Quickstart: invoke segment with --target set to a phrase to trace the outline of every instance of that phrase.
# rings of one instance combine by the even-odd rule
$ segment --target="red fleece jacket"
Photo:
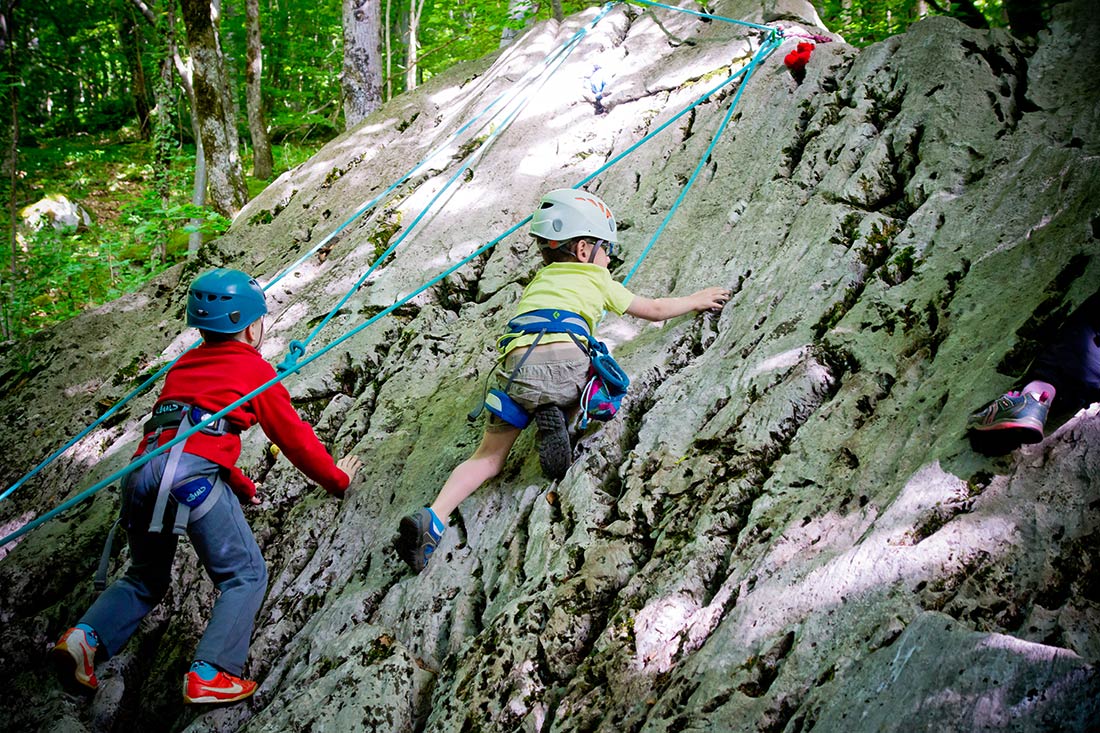
[[[169,400],[192,404],[212,413],[219,411],[273,378],[277,372],[252,346],[238,340],[202,345],[184,354],[168,372],[157,404]],[[268,437],[297,468],[332,494],[341,496],[349,484],[349,478],[335,463],[308,423],[301,419],[291,404],[289,393],[280,382],[226,415],[230,423],[242,431],[258,423]],[[229,470],[229,485],[240,498],[249,499],[256,494],[255,484],[236,466],[242,448],[239,436],[231,433],[219,436],[196,433],[187,440],[184,451],[205,458]],[[165,430],[157,444],[168,442],[175,434],[175,430]],[[144,440],[135,455],[140,455],[146,446]]]

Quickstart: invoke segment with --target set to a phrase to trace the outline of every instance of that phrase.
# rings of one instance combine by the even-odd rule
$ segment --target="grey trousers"
[[[238,501],[224,482],[218,480],[214,490],[221,492],[213,508],[201,518],[188,524],[187,533],[199,559],[219,592],[209,622],[193,658],[206,661],[236,676],[242,673],[256,616],[266,593],[268,577],[265,562]],[[128,531],[132,560],[123,577],[108,587],[80,620],[95,630],[109,655],[113,655],[124,646],[141,621],[163,598],[169,587],[178,537],[170,533],[149,533],[136,525]],[[154,459],[130,476],[124,513],[141,517],[147,528],[143,507],[148,507],[158,488],[165,461]],[[185,469],[192,473],[199,469],[208,470],[213,463],[191,456],[180,463],[180,478]]]

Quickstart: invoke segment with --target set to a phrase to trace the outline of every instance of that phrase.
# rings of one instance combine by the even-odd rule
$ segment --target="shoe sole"
[[[64,647],[58,646],[51,649],[48,656],[58,679],[64,688],[71,692],[83,694],[91,694],[97,690],[97,685],[82,680],[76,675],[80,662]]]
[[[428,528],[422,528],[414,516],[407,516],[402,518],[399,527],[398,555],[406,562],[413,571],[418,573],[426,569],[430,557],[438,543],[433,546],[433,550],[428,559],[422,559],[422,544],[421,540],[424,534],[428,534]]]
[[[213,696],[203,696],[192,698],[184,694],[184,702],[187,704],[225,704],[237,702],[246,699],[254,694],[254,690],[229,698],[225,698]]]
[[[553,480],[558,480],[564,477],[572,462],[572,452],[565,417],[562,411],[557,406],[544,406],[535,411],[535,417],[540,465],[545,476]]]
[[[1033,421],[1027,420],[1016,421],[1008,420],[989,425],[975,425],[970,428],[977,432],[1013,431],[1013,436],[1018,432],[1024,443],[1040,443],[1044,438],[1042,426]]]

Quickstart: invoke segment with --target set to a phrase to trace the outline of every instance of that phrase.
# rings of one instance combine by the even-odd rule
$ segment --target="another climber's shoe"
[[[543,405],[536,409],[534,416],[537,428],[538,453],[542,470],[546,477],[556,481],[563,478],[572,462],[572,450],[565,416],[561,409],[554,405]]]
[[[1011,431],[1012,438],[1020,443],[1036,443],[1043,440],[1045,422],[1049,409],[1049,403],[1043,402],[1031,393],[1009,392],[970,415],[967,426],[969,430],[977,432],[1002,431]]]
[[[185,703],[194,704],[215,704],[236,702],[249,697],[256,691],[257,682],[245,680],[220,670],[203,661],[195,661],[184,678],[183,695]]]
[[[88,627],[78,627],[69,628],[49,652],[50,660],[63,686],[72,691],[83,692],[91,692],[97,690],[98,682],[95,675],[94,664],[98,639],[93,631]]]
[[[425,569],[446,528],[430,508],[425,507],[402,519],[400,525],[400,536],[398,542],[398,553],[414,572],[418,573]]]

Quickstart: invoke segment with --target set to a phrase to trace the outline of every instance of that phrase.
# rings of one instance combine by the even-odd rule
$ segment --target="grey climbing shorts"
[[[573,341],[537,345],[517,371],[516,367],[529,349],[521,346],[509,353],[502,366],[497,368],[494,387],[505,390],[512,372],[516,370],[512,384],[506,390],[513,399],[529,413],[538,407],[549,403],[566,409],[577,406],[583,386],[588,381],[590,361],[587,355]],[[486,427],[487,432],[503,432],[515,428],[490,413]]]

